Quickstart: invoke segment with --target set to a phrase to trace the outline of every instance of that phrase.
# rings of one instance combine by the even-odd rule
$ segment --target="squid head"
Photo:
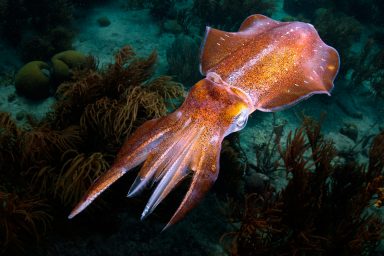
[[[247,97],[241,90],[218,83],[216,76],[208,77],[200,81],[192,88],[187,98],[180,108],[167,116],[145,122],[142,126],[138,128],[124,144],[117,157],[113,166],[93,184],[87,193],[71,213],[69,218],[73,217],[85,208],[102,192],[109,186],[128,171],[144,162],[138,175],[128,192],[129,197],[138,195],[142,190],[157,184],[142,214],[142,219],[152,212],[161,201],[171,192],[173,188],[189,174],[193,173],[191,185],[181,204],[169,222],[168,226],[178,221],[191,209],[196,205],[217,179],[219,168],[219,157],[223,138],[230,133],[241,130],[246,124],[250,109]]]

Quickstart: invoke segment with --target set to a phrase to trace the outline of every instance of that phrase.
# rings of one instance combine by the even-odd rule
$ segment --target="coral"
[[[280,193],[275,193],[272,188],[267,188],[263,193],[247,195],[243,213],[232,221],[241,221],[241,226],[231,233],[226,234],[223,238],[223,243],[229,244],[231,255],[370,255],[383,237],[383,224],[379,217],[373,214],[367,214],[366,209],[372,205],[372,197],[380,191],[384,184],[384,157],[383,153],[384,141],[384,133],[377,135],[372,143],[368,168],[355,162],[335,162],[334,158],[337,153],[331,142],[324,139],[320,132],[320,124],[305,117],[302,127],[289,134],[284,148],[280,144],[279,149],[288,179],[288,185]]]
[[[31,247],[42,238],[49,227],[52,220],[51,214],[47,213],[49,208],[47,203],[35,196],[30,196],[26,198],[19,197],[17,194],[3,191],[0,187],[0,253],[3,255],[19,255],[22,253],[30,252]]]
[[[86,56],[80,52],[72,50],[66,50],[68,51],[61,52],[54,55],[51,59],[52,64],[53,68],[53,75],[52,73],[53,79],[57,82],[55,83],[60,83],[70,78],[72,73],[74,69],[78,69],[84,66],[87,61],[87,56]]]
[[[176,77],[175,78],[186,86],[190,87],[197,81],[201,78],[201,73],[200,75],[198,70],[199,62],[198,54],[199,50],[199,47],[195,40],[190,37],[186,35],[178,35],[166,52],[167,53],[168,69],[168,73]]]
[[[50,89],[49,65],[47,63],[40,61],[33,61],[24,65],[17,73],[15,77],[15,83],[16,91],[20,94],[28,98],[35,99],[41,99],[46,97],[49,95]]]

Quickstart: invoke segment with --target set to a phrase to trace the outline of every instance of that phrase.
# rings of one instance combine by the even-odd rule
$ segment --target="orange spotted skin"
[[[202,57],[202,69],[203,73],[216,72],[227,84],[243,89],[253,100],[253,110],[272,111],[286,107],[313,94],[320,93],[329,94],[339,67],[339,57],[337,51],[323,42],[312,25],[300,22],[279,22],[260,15],[255,15],[248,18],[237,33],[231,33],[210,29],[207,33],[207,40],[211,34],[220,39],[215,42],[207,42],[210,48],[205,48]],[[234,41],[233,38],[241,38],[239,45],[231,45],[229,54],[225,51],[219,50],[226,47],[226,41]],[[212,54],[208,51],[219,53],[214,59],[206,58]]]
[[[246,124],[248,116],[255,110],[266,111],[276,111],[292,105],[314,94],[329,94],[339,67],[339,57],[337,51],[323,42],[312,25],[299,22],[279,22],[261,15],[252,15],[244,21],[238,32],[226,32],[207,27],[206,34],[200,57],[202,74],[207,76],[193,86],[181,107],[174,112],[164,117],[148,121],[138,128],[126,141],[118,154],[112,167],[93,184],[68,217],[73,217],[85,209],[97,196],[128,171],[144,162],[136,179],[128,192],[128,196],[136,196],[143,190],[156,183],[156,187],[142,213],[142,219],[149,215],[156,207],[189,173],[193,173],[192,182],[183,200],[166,227],[177,222],[198,203],[216,180],[219,170],[219,158],[222,140],[228,134],[241,130]]]

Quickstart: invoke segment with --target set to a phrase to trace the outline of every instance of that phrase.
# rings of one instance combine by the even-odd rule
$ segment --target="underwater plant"
[[[192,38],[186,35],[178,35],[175,39],[171,45],[166,51],[168,66],[168,74],[175,76],[176,80],[181,82],[184,85],[188,87],[192,86],[195,81],[202,77],[198,70],[199,62],[198,54],[199,50],[199,47],[196,41]]]
[[[35,166],[30,164],[33,163],[37,165],[55,163],[61,155],[68,150],[78,148],[83,143],[83,139],[80,133],[80,130],[78,126],[69,126],[62,130],[55,130],[45,124],[26,131],[24,133],[20,139],[20,146],[23,153],[22,154],[21,160],[26,168]]]
[[[45,201],[36,196],[30,195],[26,197],[21,197],[15,193],[11,193],[4,191],[0,186],[0,253],[3,255],[16,255],[25,254],[37,242],[41,239],[49,228],[53,217],[48,212],[49,207]]]
[[[49,113],[46,119],[36,124],[30,129],[26,130],[21,138],[22,162],[26,169],[23,173],[26,177],[30,177],[32,186],[39,195],[46,196],[59,200],[65,205],[72,205],[92,182],[105,171],[109,165],[110,159],[109,155],[115,153],[117,147],[136,125],[144,121],[149,117],[159,117],[167,114],[167,108],[173,106],[170,100],[182,96],[183,92],[182,87],[165,76],[152,78],[156,56],[155,52],[146,59],[136,58],[132,48],[127,46],[117,53],[115,57],[115,63],[110,65],[104,70],[98,70],[94,58],[88,58],[84,69],[74,70],[73,78],[61,84],[57,90],[58,100],[53,107],[53,111]]]
[[[277,124],[276,120],[276,116],[274,114],[271,132],[268,139],[264,143],[260,144],[255,144],[254,149],[256,157],[256,161],[255,165],[249,164],[250,168],[254,170],[259,173],[263,174],[269,177],[277,170],[278,164],[278,153],[277,148],[283,134],[284,124]]]
[[[373,96],[381,98],[384,98],[384,60],[383,62],[384,54],[384,50],[383,46],[377,43],[379,42],[373,38],[368,39],[363,48],[363,49],[357,59],[357,64],[353,70],[351,78],[351,82],[350,86],[356,91],[363,88],[368,89]]]
[[[27,123],[19,128],[9,114],[0,112],[0,216],[0,246],[6,246],[7,252],[18,252],[20,248],[30,248],[45,238],[45,230],[51,220],[49,209],[53,207],[52,216],[57,217],[62,210],[78,201],[90,184],[107,170],[116,151],[131,130],[150,118],[163,116],[178,103],[176,98],[184,96],[183,87],[166,76],[154,77],[154,67],[157,55],[154,51],[148,58],[138,58],[131,47],[127,46],[116,53],[115,62],[102,69],[98,69],[96,60],[91,57],[86,57],[83,70],[74,68],[72,76],[58,87],[56,103],[46,117],[38,121],[27,115]],[[79,58],[70,58],[73,54],[56,56],[69,65]],[[61,225],[59,220],[55,219],[55,223]],[[12,255],[27,254],[26,252]],[[79,57],[83,63],[83,56]]]
[[[320,124],[307,117],[303,120],[303,125],[294,132],[290,132],[284,147],[280,144],[279,149],[288,180],[288,184],[282,191],[277,193],[270,188],[259,194],[247,194],[243,208],[243,215],[232,217],[234,222],[240,221],[242,225],[233,232],[224,235],[222,243],[229,244],[230,255],[370,255],[383,237],[383,220],[378,216],[365,210],[372,206],[372,197],[378,193],[384,184],[384,152],[384,132],[380,133],[375,137],[370,150],[368,168],[353,161],[347,162],[338,162],[334,160],[337,153],[331,141],[325,139],[320,132]]]
[[[12,119],[10,114],[5,112],[0,112],[0,186],[18,179],[18,175],[20,171],[20,161],[18,161],[21,157],[21,151],[19,145],[21,136],[23,132],[17,125],[14,119]],[[6,185],[9,187],[9,184]]]
[[[101,152],[95,152],[88,156],[83,153],[80,153],[74,150],[69,150],[63,154],[61,160],[63,163],[60,172],[56,178],[55,184],[53,185],[55,197],[59,197],[62,203],[66,205],[71,205],[79,200],[88,186],[105,171],[109,168],[109,164]]]

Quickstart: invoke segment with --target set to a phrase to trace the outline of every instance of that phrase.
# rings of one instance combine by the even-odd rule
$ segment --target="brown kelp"
[[[279,149],[288,180],[288,184],[281,192],[277,193],[270,187],[260,194],[247,194],[243,208],[243,214],[233,219],[240,221],[240,225],[234,231],[223,236],[223,242],[228,245],[231,255],[368,255],[375,249],[382,238],[383,226],[382,220],[377,216],[365,210],[373,205],[371,198],[380,191],[384,184],[384,155],[383,151],[384,143],[384,133],[382,132],[374,138],[369,155],[369,163],[368,167],[352,161],[336,161],[337,152],[333,145],[332,141],[327,140],[320,134],[320,124],[306,117],[302,126],[289,134],[284,147],[280,144]]]
[[[76,70],[71,78],[58,87],[56,96],[58,101],[53,105],[52,110],[42,121],[36,121],[28,116],[28,124],[19,128],[8,113],[0,113],[0,158],[1,162],[0,197],[2,207],[0,211],[0,235],[3,251],[12,252],[21,248],[29,247],[40,241],[53,217],[54,222],[66,221],[66,218],[54,219],[61,211],[77,202],[88,186],[108,168],[124,139],[136,127],[148,119],[162,116],[178,102],[172,100],[183,96],[184,91],[180,84],[173,82],[169,76],[153,77],[157,54],[154,52],[146,58],[137,57],[132,48],[127,46],[116,53],[114,63],[98,69],[97,61],[90,57],[85,65],[84,69]],[[21,197],[22,193],[29,197]],[[50,208],[55,209],[48,214]]]
[[[32,246],[42,238],[49,227],[52,220],[51,216],[48,212],[49,207],[45,201],[36,196],[31,196],[30,194],[26,197],[21,197],[17,194],[13,192],[12,193],[4,191],[0,186],[0,253],[6,255],[19,255],[26,252],[28,244]]]
[[[39,126],[25,133],[23,147],[28,154],[28,160],[33,162],[26,172],[32,179],[34,187],[41,193],[49,193],[51,197],[58,199],[65,205],[70,205],[76,202],[87,186],[108,168],[118,147],[133,128],[147,119],[159,117],[166,114],[167,108],[171,106],[170,99],[182,96],[183,91],[179,84],[171,81],[169,77],[162,77],[152,78],[157,53],[153,53],[147,58],[137,58],[132,48],[126,46],[115,55],[115,62],[104,69],[98,70],[95,59],[89,59],[87,67],[74,74],[72,81],[65,82],[58,87],[57,94],[58,102],[53,106],[53,110]]]

